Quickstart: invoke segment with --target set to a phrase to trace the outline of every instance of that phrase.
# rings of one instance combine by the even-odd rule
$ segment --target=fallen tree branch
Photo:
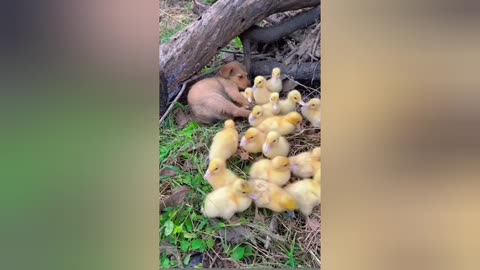
[[[239,36],[243,40],[247,40],[264,43],[270,43],[275,41],[299,29],[305,28],[311,25],[320,20],[320,10],[319,5],[311,9],[301,13],[276,25],[268,27],[263,27],[253,26]]]
[[[295,57],[297,57],[301,60],[305,60],[308,58],[305,56],[309,55],[308,51],[315,46],[316,41],[318,36],[318,34],[320,31],[320,24],[318,24],[313,31],[309,33],[296,49],[291,52],[284,60],[284,63],[288,65],[289,64],[293,61]]]
[[[196,73],[211,60],[218,51],[225,46],[233,39],[252,26],[252,25],[274,13],[311,7],[318,5],[321,0],[305,0],[301,1],[293,0],[219,0],[212,6],[202,13],[200,18],[194,22],[185,30],[174,37],[167,43],[159,45],[159,63],[160,69],[164,72],[169,93],[177,90],[177,85]]]
[[[253,42],[270,43],[275,41],[299,29],[307,27],[320,19],[320,10],[319,5],[309,10],[301,13],[276,25],[269,27],[261,27],[253,26],[240,35],[244,50],[244,64],[250,77],[252,77],[254,73],[251,68],[251,47]]]
[[[257,61],[252,63],[252,74],[257,75],[264,75],[271,74],[272,68],[278,67],[282,70],[282,74],[289,76],[297,80],[307,81],[308,80],[313,80],[315,81],[320,80],[320,75],[321,67],[319,62],[312,62],[308,63],[294,64],[286,65],[277,61],[273,60],[268,60],[266,61]]]

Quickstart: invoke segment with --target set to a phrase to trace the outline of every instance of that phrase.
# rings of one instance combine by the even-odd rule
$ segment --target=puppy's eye
[[[239,75],[239,78],[242,79],[245,77],[243,75]]]

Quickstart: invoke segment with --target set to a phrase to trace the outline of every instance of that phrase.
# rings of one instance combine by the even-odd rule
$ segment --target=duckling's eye
[[[273,140],[272,142],[274,143],[278,140]]]
[[[219,169],[219,168],[218,167],[213,170],[216,171]]]

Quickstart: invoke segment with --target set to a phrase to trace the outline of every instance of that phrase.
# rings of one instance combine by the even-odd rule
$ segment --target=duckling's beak
[[[273,109],[275,112],[278,111],[279,107],[278,108],[278,104],[274,104],[273,107]]]
[[[204,176],[204,179],[208,181],[211,177],[212,176],[210,171],[207,171]]]
[[[298,168],[298,166],[294,165],[290,165],[290,167],[289,167],[291,171],[296,171]]]
[[[257,194],[253,194],[253,193],[249,195],[250,198],[254,200],[258,200],[259,199],[259,195]]]
[[[306,106],[307,104],[301,100],[298,102],[301,106]]]
[[[265,144],[264,144],[263,148],[263,152],[267,154],[269,153],[271,149],[271,145]]]
[[[288,211],[287,213],[289,217],[294,218],[295,218],[295,213],[292,211]]]
[[[253,124],[253,123],[255,119],[256,118],[252,115],[250,115],[248,119],[249,122],[252,126]]]
[[[240,144],[240,146],[246,146],[248,144],[248,140],[244,137],[242,137]]]
[[[252,92],[255,93],[257,90],[257,85],[254,85],[252,88]]]
[[[298,130],[299,129],[301,128],[301,123],[300,123],[296,126]]]
[[[247,99],[249,103],[252,103],[252,98],[248,97],[250,98]]]

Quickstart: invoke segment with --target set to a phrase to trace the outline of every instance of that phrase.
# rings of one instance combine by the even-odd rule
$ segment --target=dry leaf
[[[316,219],[315,218],[311,218],[307,221],[306,225],[311,229],[314,231],[315,231],[319,230],[321,226],[320,222]]]
[[[195,167],[192,160],[190,159],[186,159],[183,165],[183,170],[187,171],[188,170],[195,169]]]
[[[243,226],[238,226],[236,227],[225,227],[218,230],[218,235],[223,238],[227,242],[233,245],[235,245],[245,241],[245,239],[252,239],[254,236],[252,231],[249,227]],[[211,220],[211,225],[215,227],[218,222],[218,221],[214,219]]]
[[[172,194],[166,198],[160,199],[159,207],[160,213],[163,209],[177,205],[184,201],[187,196],[191,191],[190,187],[185,186],[181,186],[176,188],[172,190]]]
[[[177,173],[174,171],[168,168],[163,168],[160,172],[160,176],[175,176]]]
[[[175,114],[175,120],[177,124],[177,127],[180,129],[184,128],[188,122],[188,120],[189,120],[187,116],[183,111],[182,109],[178,109]]]

